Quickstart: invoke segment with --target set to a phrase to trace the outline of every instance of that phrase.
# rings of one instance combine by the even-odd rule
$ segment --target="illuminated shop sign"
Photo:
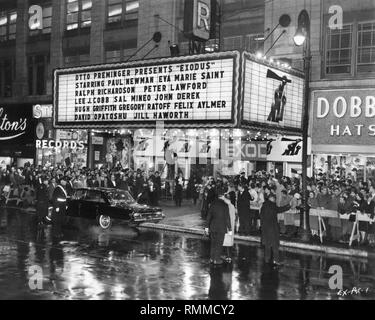
[[[215,127],[222,125],[235,124],[237,106],[239,54],[235,52],[190,57],[170,58],[146,61],[139,63],[131,63],[56,70],[54,77],[54,123],[56,127],[79,127],[83,128],[98,127],[117,127],[123,123],[132,128],[141,124],[149,127],[154,126],[156,121],[165,121],[165,124],[178,124],[183,127],[198,125]]]
[[[271,126],[281,128],[301,129],[302,125],[303,97],[304,91],[304,85],[303,76],[292,71],[288,71],[263,63],[258,62],[251,54],[244,53],[243,64],[244,83],[243,100],[243,121],[265,124]]]
[[[0,105],[0,142],[2,147],[5,144],[11,144],[16,147],[19,145],[25,145],[29,143],[33,140],[34,136],[34,130],[35,128],[34,123],[32,120],[32,110],[31,105],[23,104],[11,104],[9,105]]]
[[[52,105],[42,105],[38,104],[33,106],[33,116],[35,119],[48,118],[52,118],[52,112],[53,108]]]
[[[27,118],[20,117],[17,119],[12,119],[9,115],[4,108],[0,108],[0,129],[1,133],[0,140],[1,141],[11,140],[19,137],[23,135],[25,135],[27,126]]]
[[[329,90],[315,91],[313,94],[313,114],[312,141],[313,145],[322,145],[326,144],[337,145],[369,145],[373,148],[375,141],[375,88],[369,89],[357,89]]]
[[[84,143],[83,141],[78,141],[68,140],[70,141],[64,140],[56,140],[58,141],[52,140],[36,140],[36,148],[41,149],[71,149],[82,150],[85,148]]]

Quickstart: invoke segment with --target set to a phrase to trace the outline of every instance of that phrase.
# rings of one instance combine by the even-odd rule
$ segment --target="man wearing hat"
[[[45,220],[48,215],[48,209],[49,195],[48,186],[49,182],[47,176],[41,176],[38,180],[42,182],[38,184],[36,192],[37,206],[36,206],[38,221],[38,225],[40,226],[44,224]]]
[[[66,214],[68,195],[66,188],[67,186],[67,177],[62,177],[59,184],[55,189],[52,198],[53,205],[52,218],[52,222],[54,229],[54,233],[56,237],[61,237],[62,233],[61,228]]]

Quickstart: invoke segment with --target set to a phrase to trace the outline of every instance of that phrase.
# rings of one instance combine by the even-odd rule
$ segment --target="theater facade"
[[[249,174],[254,170],[274,170],[275,174],[289,175],[300,170],[302,146],[301,129],[303,102],[303,75],[287,66],[260,59],[251,54],[231,51],[191,56],[145,60],[126,63],[106,64],[55,70],[53,82],[53,129],[77,132],[87,132],[87,161],[86,166],[95,167],[120,165],[125,168],[157,170],[167,177],[166,167],[174,167],[173,174],[181,171],[186,178],[193,173],[200,175],[234,175],[243,170]]]

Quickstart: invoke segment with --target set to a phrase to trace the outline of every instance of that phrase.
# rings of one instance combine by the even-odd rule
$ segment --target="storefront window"
[[[315,154],[314,157],[314,173],[315,177],[323,176],[327,176],[331,175],[337,178],[349,178],[356,182],[358,181],[370,179],[375,173],[375,158],[367,157],[363,155],[359,155],[355,156],[351,155],[337,155]]]
[[[369,179],[373,179],[371,180],[375,181],[375,157],[369,157],[367,158],[366,169],[366,178]]]
[[[0,169],[6,170],[7,166],[11,166],[12,162],[12,158],[8,157],[0,157]]]
[[[37,165],[41,165],[47,167],[56,167],[60,165],[67,166],[74,166],[80,168],[88,166],[87,160],[88,150],[88,138],[86,130],[56,130],[54,133],[54,139],[47,139],[44,145],[36,149],[37,155],[36,157],[37,161]],[[57,146],[59,141],[63,147]],[[69,146],[64,147],[64,142]]]

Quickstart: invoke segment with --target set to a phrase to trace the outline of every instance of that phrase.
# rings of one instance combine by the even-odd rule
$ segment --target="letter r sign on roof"
[[[185,0],[184,23],[184,32],[189,35],[196,39],[203,40],[209,40],[210,36],[211,22],[211,0]]]
[[[197,3],[197,12],[196,16],[197,20],[197,27],[199,33],[200,31],[202,39],[207,39],[209,38],[210,26],[210,5],[209,1],[198,0]]]

